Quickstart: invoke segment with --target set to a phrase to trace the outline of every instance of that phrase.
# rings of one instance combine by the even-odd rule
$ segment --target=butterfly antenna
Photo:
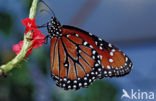
[[[39,3],[41,2],[48,7],[48,8],[51,12],[56,19],[56,17],[54,11],[48,6],[49,5],[44,2],[46,1],[40,0]]]

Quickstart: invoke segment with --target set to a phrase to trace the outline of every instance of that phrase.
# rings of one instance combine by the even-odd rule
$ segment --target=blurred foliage
[[[13,24],[13,20],[11,15],[5,12],[1,12],[0,10],[0,32],[1,30],[4,34],[5,35],[9,35]]]
[[[87,88],[81,88],[80,90],[76,91],[62,91],[62,93],[56,91],[53,95],[52,99],[55,101],[117,101],[117,90],[112,84],[105,81],[99,80],[97,80],[97,81]],[[62,94],[62,96],[60,97],[57,96],[60,95]],[[65,98],[68,97],[70,98]]]
[[[31,82],[31,80],[28,72],[28,68],[26,68],[27,66],[25,62],[20,63],[15,69],[14,69],[10,72],[8,74],[6,78],[2,78],[1,76],[0,81],[0,101],[33,101],[32,96],[32,95],[34,88]]]
[[[88,88],[86,92],[85,96],[75,97],[78,99],[76,100],[75,98],[75,101],[86,101],[87,98],[87,101],[116,101],[117,91],[117,89],[110,83],[98,80],[98,81],[95,82],[97,83],[93,83],[96,85],[90,85],[92,86]]]
[[[41,47],[40,47],[37,49],[33,50],[33,52],[32,56],[36,61],[39,65],[39,68],[44,75],[45,75],[49,74],[50,62],[50,52],[48,51],[48,47],[47,49],[43,48],[43,47],[47,47],[48,46],[43,46]]]
[[[24,2],[26,6],[26,10],[29,11],[32,3],[32,0],[23,0],[23,2]]]
[[[4,53],[2,54],[0,54],[0,64],[4,64],[11,60],[11,58],[12,60],[14,56],[15,58],[15,52],[14,54],[12,50],[7,50],[3,52],[0,51],[0,53]]]

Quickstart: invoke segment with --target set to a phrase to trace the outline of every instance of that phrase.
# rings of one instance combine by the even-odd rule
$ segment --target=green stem
[[[31,32],[29,32],[25,35],[24,33],[24,41],[23,46],[19,54],[14,58],[6,64],[5,64],[1,66],[0,67],[0,74],[1,76],[3,72],[6,73],[14,68],[15,66],[16,65],[21,62],[24,58],[27,52],[31,45],[32,44],[30,40],[27,40],[32,37],[31,34]],[[30,9],[29,18],[31,19],[35,18],[37,6],[38,0],[33,0],[32,3],[32,5]]]

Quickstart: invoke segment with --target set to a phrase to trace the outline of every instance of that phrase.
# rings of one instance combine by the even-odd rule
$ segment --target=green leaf
[[[9,35],[13,24],[13,20],[11,15],[5,12],[0,12],[0,31],[2,31],[5,35]]]

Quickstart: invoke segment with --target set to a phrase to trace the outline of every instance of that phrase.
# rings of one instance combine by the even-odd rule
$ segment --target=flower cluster
[[[35,23],[35,19],[25,18],[27,19],[22,20],[22,22],[24,25],[25,26],[26,26],[25,32],[25,36],[30,30],[32,33],[31,32],[32,36],[32,40],[31,38],[32,44],[30,48],[29,48],[26,55],[24,56],[26,57],[30,54],[31,54],[33,48],[36,48],[42,46],[45,41],[45,35],[41,34],[41,31],[37,29],[37,25]],[[13,45],[13,51],[17,54],[15,55],[19,54],[21,50],[23,45],[23,41],[21,41],[17,44]]]

